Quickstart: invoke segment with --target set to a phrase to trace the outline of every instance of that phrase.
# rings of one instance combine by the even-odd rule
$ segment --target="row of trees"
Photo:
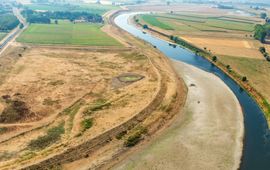
[[[45,23],[47,24],[51,22],[50,20],[53,19],[62,19],[69,20],[72,22],[76,20],[83,20],[87,22],[98,23],[102,23],[103,21],[102,16],[95,14],[84,12],[77,12],[59,11],[52,12],[52,11],[43,12],[39,12],[31,10],[24,10],[22,13],[27,19],[28,22],[33,23]]]
[[[8,31],[13,29],[20,23],[19,21],[14,15],[10,14],[3,14],[1,15],[0,16],[0,31]]]
[[[270,57],[268,53],[265,48],[266,47],[260,47],[259,50],[263,55],[267,61],[270,61]]]

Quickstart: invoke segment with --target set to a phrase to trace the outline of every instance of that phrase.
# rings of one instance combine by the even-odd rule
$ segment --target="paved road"
[[[13,8],[13,13],[24,26],[21,30],[19,27],[20,26],[18,26],[5,37],[2,41],[0,45],[0,56],[7,48],[16,38],[22,31],[28,27],[28,25],[26,21],[21,14],[19,9],[17,8]]]

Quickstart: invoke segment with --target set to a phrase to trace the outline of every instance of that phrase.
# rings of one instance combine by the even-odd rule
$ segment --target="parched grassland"
[[[119,7],[110,5],[92,4],[78,3],[76,4],[67,4],[63,5],[57,4],[34,4],[24,5],[28,8],[34,10],[51,11],[74,11],[72,12],[78,11],[94,13],[99,14],[103,14],[110,10],[119,9]]]
[[[6,33],[4,33],[0,32],[0,42],[6,35]]]
[[[124,48],[111,50],[110,47],[95,48],[95,50],[68,47],[64,49],[58,48],[51,49],[50,47],[20,47],[14,47],[13,51],[8,52],[0,58],[1,72],[7,77],[0,76],[2,79],[0,83],[0,110],[5,114],[0,114],[0,155],[11,155],[0,158],[0,169],[12,169],[28,163],[66,150],[87,141],[128,120],[140,111],[151,101],[158,88],[158,81],[155,73],[145,55],[137,51]],[[112,82],[115,78],[127,72],[142,75],[145,79],[139,79],[131,83],[120,86]],[[13,63],[12,59],[17,59]]]
[[[253,86],[257,89],[265,96],[269,102],[270,100],[270,87],[266,84],[269,84],[270,80],[270,63],[262,59],[256,59],[239,57],[227,56],[219,56],[219,60],[220,60],[228,65],[234,70],[238,72],[242,75],[245,75]]]
[[[101,46],[120,46],[120,43],[105,33],[101,30],[102,24],[78,23],[75,24],[68,21],[59,21],[59,24],[31,24],[28,29],[21,34],[17,39],[17,41],[25,43],[42,44],[57,44],[78,45]]]

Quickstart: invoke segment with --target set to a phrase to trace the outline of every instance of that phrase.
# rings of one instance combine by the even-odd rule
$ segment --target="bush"
[[[244,82],[247,81],[247,77],[245,76],[243,77],[242,78],[243,83]]]
[[[142,135],[146,133],[147,133],[147,129],[144,127],[140,126],[134,129],[135,131],[128,137],[124,143],[124,144],[126,147],[130,147],[134,146],[142,139]]]
[[[213,62],[216,62],[217,60],[217,56],[213,56],[212,59]]]
[[[81,122],[81,123],[83,130],[82,129],[83,132],[87,130],[88,129],[90,129],[93,125],[93,119],[91,118],[87,119],[86,119]]]
[[[64,124],[64,123],[59,124],[59,125],[48,130],[46,135],[45,136],[41,136],[36,139],[31,141],[28,146],[30,149],[37,150],[43,149],[51,145],[57,141],[60,140],[61,136],[61,135],[65,133]]]
[[[144,24],[146,25],[143,25],[143,29],[148,29],[149,28],[148,25]]]

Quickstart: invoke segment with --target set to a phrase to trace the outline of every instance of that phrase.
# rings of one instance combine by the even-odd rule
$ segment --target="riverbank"
[[[269,125],[270,123],[270,104],[264,96],[258,90],[254,88],[248,80],[247,76],[247,81],[243,81],[243,78],[248,75],[242,75],[240,74],[236,71],[231,68],[228,69],[228,66],[217,58],[217,60],[213,62],[213,57],[214,55],[205,50],[198,47],[178,37],[177,36],[177,41],[173,40],[172,41],[172,36],[167,34],[169,33],[160,29],[152,28],[148,28],[147,30],[155,35],[160,38],[180,45],[190,50],[198,55],[203,57],[216,66],[229,76],[231,78],[249,94],[258,104],[263,111]],[[140,27],[144,27],[142,26],[144,25],[139,22],[135,22],[133,17],[132,21],[134,23],[133,24],[138,26]],[[173,37],[173,39],[175,39],[175,37]]]
[[[186,104],[183,113],[178,115],[176,119],[171,126],[149,144],[136,153],[125,159],[113,167],[113,169],[176,169],[180,167],[183,169],[218,169],[238,169],[242,153],[244,132],[243,117],[242,111],[239,102],[231,90],[216,76],[184,63],[173,60],[173,65],[178,75],[182,77],[188,86],[188,95]]]

